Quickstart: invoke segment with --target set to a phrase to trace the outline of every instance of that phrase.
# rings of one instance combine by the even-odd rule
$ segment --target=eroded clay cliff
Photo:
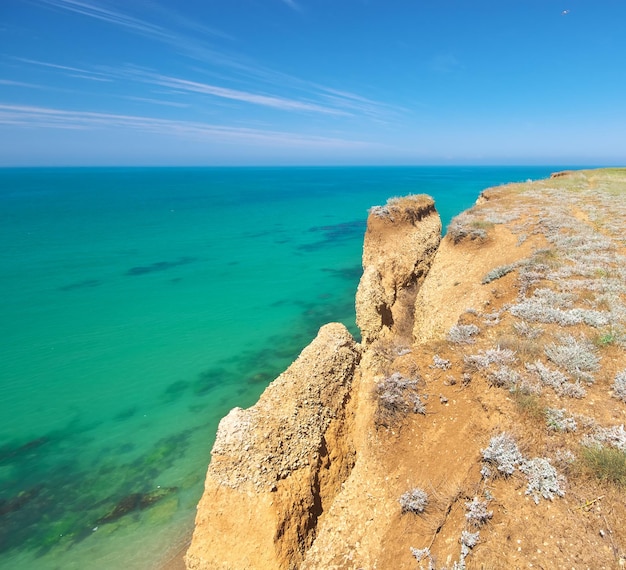
[[[426,275],[441,239],[441,222],[432,199],[424,194],[390,199],[386,205],[372,208],[368,217],[363,249],[363,274],[356,295],[356,317],[364,345],[383,337],[401,337],[410,343],[413,321],[413,308],[418,290]]]
[[[626,292],[626,170],[569,172],[549,180],[485,190],[475,207],[454,219],[440,244],[440,223],[431,199],[423,196],[396,199],[371,211],[364,245],[363,274],[357,295],[357,319],[364,341],[358,346],[341,324],[327,325],[287,371],[273,382],[253,408],[233,411],[221,422],[197,518],[193,542],[186,559],[188,569],[413,570],[417,568],[618,568],[626,564],[626,469],[608,472],[607,462],[619,459],[626,465]],[[419,487],[429,500],[414,512],[404,509],[401,497]],[[380,421],[381,406],[394,421]],[[493,446],[505,440],[514,443],[505,450]]]
[[[206,480],[204,493],[199,505],[193,541],[185,558],[189,569],[279,569],[296,568],[314,537],[318,519],[332,500],[354,465],[355,453],[348,428],[351,424],[351,392],[360,355],[360,348],[343,325],[334,323],[322,327],[314,341],[304,349],[296,361],[267,388],[256,405],[246,410],[234,408],[220,423]]]

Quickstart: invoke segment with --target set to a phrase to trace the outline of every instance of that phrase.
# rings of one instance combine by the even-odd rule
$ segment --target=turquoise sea
[[[360,274],[361,247],[368,208],[393,196],[424,192],[433,195],[444,222],[472,204],[482,188],[506,182],[542,178],[561,167],[222,168],[112,168],[0,169],[1,314],[0,321],[0,569],[127,570],[159,568],[188,542],[218,420],[234,406],[250,407],[269,382],[287,367],[325,322],[340,320],[354,332],[354,295]]]

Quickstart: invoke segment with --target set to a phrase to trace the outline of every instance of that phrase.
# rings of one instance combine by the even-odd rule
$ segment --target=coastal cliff
[[[342,324],[326,324],[293,364],[267,388],[256,405],[246,410],[234,409],[220,423],[186,561],[187,569],[311,569],[518,568],[618,568],[626,563],[626,435],[626,221],[626,170],[620,169],[560,173],[550,180],[508,185],[483,191],[475,206],[454,219],[441,240],[441,224],[432,199],[426,196],[396,198],[370,211],[364,242],[363,273],[356,296],[356,314],[363,341],[357,343]]]

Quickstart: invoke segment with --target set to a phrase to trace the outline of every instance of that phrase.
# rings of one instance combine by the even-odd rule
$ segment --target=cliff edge
[[[626,367],[626,169],[561,172],[551,179],[486,189],[471,209],[456,217],[441,241],[439,219],[431,199],[422,195],[395,199],[370,211],[364,243],[363,274],[356,297],[357,319],[364,340],[359,346],[341,324],[326,325],[288,370],[274,381],[250,410],[233,409],[220,425],[186,563],[188,569],[268,569],[563,568],[621,568],[626,560]]]

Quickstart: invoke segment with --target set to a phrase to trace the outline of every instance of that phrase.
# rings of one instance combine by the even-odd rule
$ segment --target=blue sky
[[[0,0],[0,165],[83,165],[498,164],[552,164],[617,165],[626,163],[626,0],[259,0]]]

